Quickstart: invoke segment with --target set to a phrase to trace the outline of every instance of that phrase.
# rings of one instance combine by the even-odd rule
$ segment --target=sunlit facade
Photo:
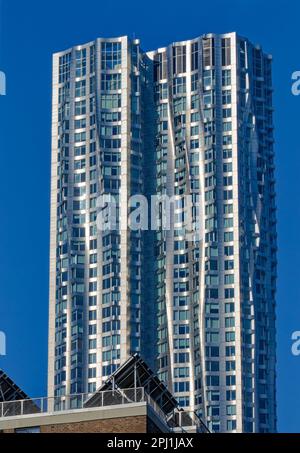
[[[130,194],[142,192],[142,148],[140,100],[139,43],[125,38],[102,40],[79,46],[54,55],[53,80],[53,122],[51,226],[49,372],[49,393],[57,395],[64,393],[92,392],[133,352],[140,351],[141,285],[141,232],[118,231],[119,221],[113,231],[100,232],[97,228],[97,198],[104,193],[113,195],[117,202],[118,213],[126,219],[127,199]]]
[[[212,430],[224,432],[276,431],[275,351],[276,217],[274,171],[271,57],[245,39],[231,33],[224,35],[208,35],[145,53],[141,51],[139,41],[127,38],[101,39],[54,55],[52,155],[49,364],[49,396],[94,391],[131,353],[140,352],[178,399],[180,405],[198,413]],[[134,194],[166,195],[174,200],[174,215],[168,229],[160,227],[155,231],[134,231],[128,227],[128,199]],[[111,194],[117,199],[117,224],[114,230],[102,231],[97,228],[98,198],[104,194]],[[182,226],[182,221],[188,215],[198,222],[198,234],[190,238]],[[192,204],[185,203],[187,194]]]

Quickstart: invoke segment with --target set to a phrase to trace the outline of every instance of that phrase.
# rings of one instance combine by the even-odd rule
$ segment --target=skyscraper
[[[238,431],[276,431],[275,362],[276,218],[274,172],[271,57],[245,39],[231,33],[224,35],[208,35],[188,41],[179,42],[153,52],[141,52],[139,41],[126,38],[102,39],[54,55],[52,157],[49,361],[49,396],[94,391],[132,352],[140,352],[174,393],[183,407],[197,411],[212,430],[225,432]],[[142,194],[149,203],[154,196],[171,199],[167,226],[163,206],[159,203],[156,228],[131,228],[130,214],[138,202],[130,206],[130,199]],[[109,212],[110,228],[99,228],[98,217],[107,206],[105,195],[114,196],[115,210]]]

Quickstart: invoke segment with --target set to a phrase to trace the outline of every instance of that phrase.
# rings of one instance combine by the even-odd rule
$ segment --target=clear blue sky
[[[0,97],[1,170],[0,185],[1,207],[0,235],[1,239],[0,282],[0,329],[7,334],[7,357],[0,357],[0,367],[5,369],[20,386],[32,396],[46,395],[48,291],[50,144],[51,102],[51,53],[101,37],[124,35],[139,37],[145,50],[164,46],[173,41],[192,38],[204,33],[235,31],[262,45],[266,52],[273,53],[276,118],[277,188],[279,248],[278,315],[278,402],[279,430],[300,432],[300,357],[291,356],[291,337],[293,331],[300,330],[300,277],[299,273],[300,177],[300,97],[291,96],[291,73],[300,69],[299,40],[300,1],[229,0],[143,1],[62,0],[28,1],[2,0],[1,19],[0,68],[7,74],[7,97]]]

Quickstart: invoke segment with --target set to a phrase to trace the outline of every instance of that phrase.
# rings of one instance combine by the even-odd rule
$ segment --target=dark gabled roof
[[[19,388],[14,382],[4,371],[0,369],[0,402],[7,401],[13,401],[18,400],[29,399],[29,398],[26,393]]]
[[[148,366],[145,362],[138,354],[134,354],[109,377],[109,378],[85,404],[85,407],[91,407],[99,405],[99,403],[101,396],[101,392],[108,390],[126,389],[143,387],[145,392],[154,400],[165,414],[171,413],[178,405],[177,401],[157,376]]]

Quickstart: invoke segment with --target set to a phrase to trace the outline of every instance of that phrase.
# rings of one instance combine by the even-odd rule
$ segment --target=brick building
[[[164,385],[141,358],[137,354],[129,358],[94,394],[76,394],[67,396],[48,398],[29,399],[25,393],[20,391],[15,399],[6,400],[2,398],[0,405],[0,431],[6,433],[34,432],[39,433],[156,433],[183,432],[207,432],[207,429],[195,413],[189,412],[179,409],[177,401]]]

